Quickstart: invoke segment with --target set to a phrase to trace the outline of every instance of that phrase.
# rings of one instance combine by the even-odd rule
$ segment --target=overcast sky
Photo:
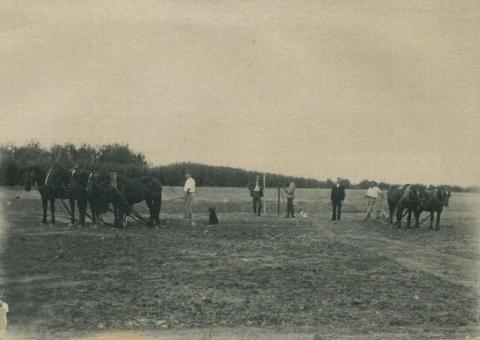
[[[34,138],[45,145],[68,142],[99,144],[116,142],[127,143],[154,164],[189,161],[232,166],[320,178],[346,177],[356,181],[366,178],[398,182],[450,183],[465,185],[476,184],[479,178],[480,60],[480,1],[436,1],[165,1],[159,2],[123,1],[2,1],[0,7],[0,143],[23,143]]]

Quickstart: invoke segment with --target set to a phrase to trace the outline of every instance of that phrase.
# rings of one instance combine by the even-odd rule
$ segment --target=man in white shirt
[[[3,334],[5,333],[7,325],[7,314],[9,311],[9,307],[7,303],[2,301],[0,301],[0,334],[2,337],[3,339]]]
[[[195,192],[196,186],[195,181],[192,177],[190,172],[188,170],[185,174],[186,179],[184,187],[184,198],[185,202],[184,207],[184,216],[186,220],[188,220],[192,221],[192,226],[194,223],[192,220],[192,213],[193,197]]]
[[[370,185],[369,189],[367,191],[365,196],[368,200],[367,213],[365,220],[366,221],[369,219],[372,212],[379,197],[383,199],[383,194],[379,187],[377,186],[375,182],[371,182]],[[377,218],[378,216],[378,211],[377,213]]]

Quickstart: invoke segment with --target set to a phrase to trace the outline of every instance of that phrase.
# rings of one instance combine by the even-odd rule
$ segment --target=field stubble
[[[182,334],[192,329],[205,329],[232,334],[239,328],[266,330],[323,336],[376,335],[427,337],[478,334],[478,271],[479,255],[474,208],[478,202],[478,195],[455,194],[444,216],[443,229],[434,233],[423,226],[418,230],[399,230],[377,221],[361,223],[365,203],[361,191],[349,191],[344,206],[344,220],[337,223],[329,222],[328,190],[297,190],[296,207],[311,214],[306,220],[291,220],[276,216],[275,190],[268,192],[270,216],[252,217],[248,191],[236,188],[200,188],[195,203],[197,226],[193,227],[180,220],[181,202],[172,199],[182,194],[179,188],[164,188],[163,227],[157,230],[132,225],[123,230],[107,228],[67,228],[67,218],[58,203],[59,223],[55,226],[39,226],[41,209],[38,194],[5,189],[1,191],[2,209],[2,288],[12,308],[9,321],[13,329],[30,329],[40,332],[80,332],[126,330],[160,330],[166,335]],[[207,226],[207,207],[215,204],[220,220],[219,226]]]

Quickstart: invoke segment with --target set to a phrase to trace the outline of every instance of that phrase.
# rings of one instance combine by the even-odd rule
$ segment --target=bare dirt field
[[[362,222],[365,203],[362,191],[348,191],[342,222],[329,221],[330,209],[327,190],[298,190],[296,205],[309,213],[309,218],[291,220],[276,216],[275,191],[268,192],[268,216],[256,217],[252,215],[248,194],[244,188],[200,188],[195,203],[197,226],[193,227],[181,220],[181,201],[171,200],[181,194],[180,188],[164,188],[163,225],[158,229],[146,228],[134,223],[122,230],[103,227],[98,229],[69,227],[67,217],[62,205],[57,203],[58,220],[55,226],[40,226],[41,208],[38,193],[4,188],[0,190],[1,275],[0,288],[10,306],[8,336],[30,338],[128,338],[208,339],[213,338],[253,339],[402,338],[462,338],[480,335],[478,306],[479,302],[478,268],[480,253],[475,215],[480,196],[472,194],[454,194],[443,216],[442,227],[438,232],[429,230],[426,222],[419,230],[398,229],[380,221]],[[207,207],[216,205],[220,221],[219,226],[207,226]]]

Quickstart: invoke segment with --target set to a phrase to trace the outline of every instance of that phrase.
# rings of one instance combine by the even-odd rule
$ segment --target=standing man
[[[7,322],[7,314],[9,311],[9,307],[7,303],[2,301],[0,301],[0,335],[2,339],[6,332]]]
[[[294,206],[293,202],[295,195],[295,183],[292,181],[290,181],[288,186],[285,190],[287,197],[287,207],[286,218],[294,218]]]
[[[365,196],[368,200],[367,213],[366,217],[364,221],[367,221],[370,217],[372,212],[379,197],[383,198],[383,194],[379,187],[377,186],[375,182],[371,182],[368,190],[367,191]],[[377,219],[378,217],[378,210],[377,212]]]
[[[187,171],[185,174],[186,179],[184,187],[184,218],[189,221],[191,221],[192,226],[196,225],[192,219],[192,209],[194,194],[196,189],[196,185],[195,181],[192,176],[190,171]]]
[[[332,219],[333,221],[338,220],[340,220],[341,216],[341,211],[342,203],[345,198],[345,189],[343,185],[341,183],[341,179],[337,177],[337,180],[331,190],[331,199],[333,211],[332,212]]]
[[[247,186],[250,192],[250,196],[252,197],[254,214],[260,216],[263,205],[262,204],[263,192],[264,190],[263,185],[260,180],[260,175],[257,175],[256,178],[255,182],[251,183]]]

